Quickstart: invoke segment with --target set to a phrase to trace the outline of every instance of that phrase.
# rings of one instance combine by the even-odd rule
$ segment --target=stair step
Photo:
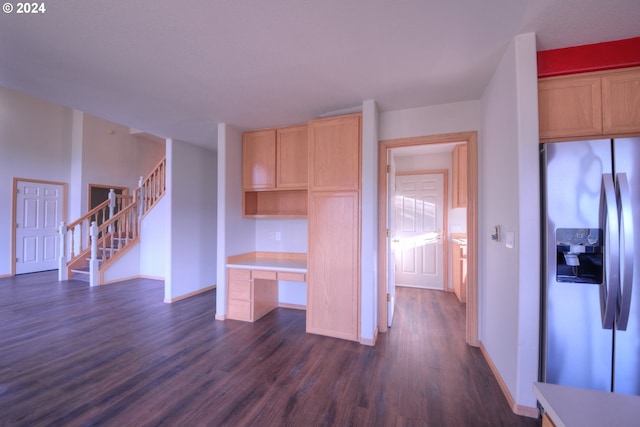
[[[72,279],[81,281],[90,282],[90,276],[89,267],[87,266],[88,267],[84,267],[77,269],[73,269],[71,270],[72,274]]]

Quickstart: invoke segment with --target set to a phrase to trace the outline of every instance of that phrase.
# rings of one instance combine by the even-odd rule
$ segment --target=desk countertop
[[[260,253],[259,255],[249,254],[231,257],[228,260],[227,267],[232,268],[269,270],[274,271],[290,272],[307,273],[307,261],[303,254],[296,254],[296,257],[287,257],[275,252],[272,257],[267,253]]]
[[[544,383],[534,383],[534,392],[536,397],[557,427],[591,427],[614,426],[619,427],[638,426],[640,418],[640,396],[625,395],[601,391],[577,388]]]

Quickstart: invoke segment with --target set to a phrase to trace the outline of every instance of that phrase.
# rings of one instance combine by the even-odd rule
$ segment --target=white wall
[[[400,110],[381,112],[379,123],[379,139],[382,140],[460,132],[469,131],[479,131],[481,127],[481,104],[479,100],[470,101]]]
[[[140,176],[146,177],[152,169],[165,155],[165,145],[157,143],[138,135],[132,135],[128,127],[121,125],[84,113],[82,129],[82,181],[81,200],[76,202],[80,203],[81,212],[85,213],[88,209],[88,184],[110,185],[130,188],[130,195],[137,184]]]
[[[480,339],[518,405],[535,407],[536,403],[532,388],[533,382],[537,380],[540,267],[539,252],[539,209],[536,51],[534,34],[524,34],[516,37],[505,54],[482,97],[483,115],[483,135],[479,153],[481,168],[480,188],[479,267]],[[505,248],[504,237],[505,231],[514,231],[516,238],[515,249]],[[493,225],[501,225],[501,242],[493,242],[489,237]]]
[[[255,229],[255,251],[282,252],[303,253],[307,253],[308,247],[308,224],[307,219],[258,219],[254,221]],[[275,240],[275,233],[280,233],[280,240]]]
[[[165,279],[165,274],[164,249],[166,246],[166,228],[167,230],[166,217],[169,207],[167,202],[168,198],[166,196],[159,200],[152,210],[147,213],[141,224],[140,237],[140,275],[148,278]]]
[[[305,219],[257,219],[255,222],[255,251],[278,252],[308,253],[308,221]],[[301,306],[306,306],[307,296],[306,283],[282,281],[278,282],[278,294],[279,302]],[[276,233],[280,233],[280,240],[276,240]]]
[[[227,287],[226,262],[228,256],[255,251],[256,221],[242,218],[242,193],[241,170],[242,135],[241,131],[223,123],[218,125],[218,143],[217,222],[218,237],[217,242],[217,281],[216,304],[216,319],[223,320],[226,313],[226,291]]]
[[[72,110],[0,86],[0,276],[11,274],[11,255],[12,196],[13,177],[69,183],[71,164],[70,160],[72,121]]]
[[[377,251],[378,239],[378,148],[379,114],[375,101],[366,99],[363,103],[362,128],[362,218],[361,258],[361,339],[367,342],[373,342],[376,333],[378,321],[378,255]]]
[[[165,302],[216,284],[216,243],[217,235],[216,224],[217,202],[216,198],[217,164],[216,153],[188,143],[175,140],[167,140],[166,146],[167,158],[167,191],[166,195],[168,208],[166,219],[166,249],[167,266],[165,284]]]

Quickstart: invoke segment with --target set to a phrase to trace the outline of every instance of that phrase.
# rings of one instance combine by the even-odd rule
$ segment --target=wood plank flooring
[[[540,426],[539,420],[514,416],[479,350],[464,344],[464,308],[451,293],[404,288],[398,289],[398,305],[394,325],[388,333],[381,335],[375,347],[305,333],[305,312],[279,308],[254,324],[235,321],[215,321],[215,290],[172,304],[163,304],[163,282],[148,280],[136,280],[92,288],[82,281],[56,282],[56,271],[0,279],[0,426],[10,426],[466,426]]]

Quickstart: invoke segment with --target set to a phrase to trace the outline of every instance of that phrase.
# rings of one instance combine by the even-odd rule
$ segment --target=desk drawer
[[[247,269],[242,269],[230,268],[229,271],[229,279],[250,280],[251,278],[251,270]]]
[[[251,301],[229,299],[228,304],[228,313],[227,317],[230,319],[240,320],[247,321],[252,321],[251,306]]]
[[[277,275],[278,280],[287,281],[306,282],[305,273],[290,272],[278,272]]]
[[[259,279],[276,280],[277,278],[277,272],[275,271],[259,270],[252,270],[252,274],[254,279]]]
[[[229,279],[229,299],[246,300],[251,300],[251,281]]]

